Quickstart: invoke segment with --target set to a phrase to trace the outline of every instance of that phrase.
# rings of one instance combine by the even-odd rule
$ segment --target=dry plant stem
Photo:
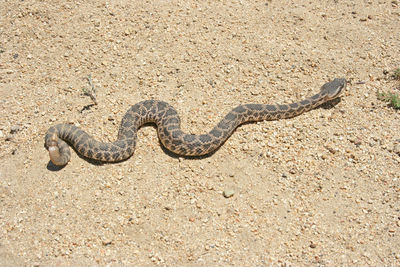
[[[96,97],[96,90],[93,83],[92,79],[91,74],[89,74],[87,80],[88,78],[88,84],[89,82],[90,89],[86,90],[85,88],[84,91],[85,95],[87,95],[91,98],[95,105],[99,104],[98,103]]]

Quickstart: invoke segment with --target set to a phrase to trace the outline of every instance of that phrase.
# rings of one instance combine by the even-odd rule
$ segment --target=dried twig
[[[91,74],[89,74],[87,79],[90,87],[89,89],[85,88],[82,88],[83,93],[91,98],[95,105],[99,104],[98,103],[96,99],[96,90],[93,83],[92,79]]]

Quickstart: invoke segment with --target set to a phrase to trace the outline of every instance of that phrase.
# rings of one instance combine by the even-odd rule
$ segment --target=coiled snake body
[[[253,122],[267,120],[276,120],[294,117],[301,114],[337,97],[346,86],[346,80],[342,78],[337,78],[323,85],[320,92],[315,95],[296,103],[279,105],[253,104],[240,105],[232,110],[207,134],[196,135],[183,133],[180,128],[180,119],[175,109],[167,103],[159,100],[145,100],[134,105],[127,111],[122,120],[117,140],[111,143],[99,142],[78,127],[70,124],[60,124],[50,127],[45,136],[45,147],[49,150],[50,160],[56,165],[62,166],[67,164],[71,155],[67,142],[73,146],[79,153],[88,158],[106,162],[117,162],[128,158],[133,154],[136,143],[138,129],[145,123],[152,122],[156,124],[160,141],[167,149],[176,154],[184,156],[200,156],[209,154],[221,146],[239,125],[248,122]]]

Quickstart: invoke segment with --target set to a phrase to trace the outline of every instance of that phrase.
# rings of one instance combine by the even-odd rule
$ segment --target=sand
[[[391,78],[394,69],[400,67],[400,1],[124,1],[0,1],[0,266],[113,266],[126,265],[149,266],[400,266],[400,113],[377,98],[377,92],[398,90],[400,84]],[[240,103],[287,103],[300,100],[317,92],[322,85],[336,77],[345,77],[349,83],[340,100],[291,119],[240,126],[227,142],[213,155],[199,160],[173,157],[161,147],[154,127],[144,127],[139,133],[135,153],[129,160],[115,164],[97,164],[81,158],[73,150],[71,161],[62,169],[53,168],[43,144],[44,135],[52,124],[68,122],[81,127],[100,141],[113,141],[116,137],[120,120],[130,106],[144,99],[162,99],[178,109],[185,132],[206,133],[231,109]],[[84,93],[90,75],[97,94],[97,106]]]

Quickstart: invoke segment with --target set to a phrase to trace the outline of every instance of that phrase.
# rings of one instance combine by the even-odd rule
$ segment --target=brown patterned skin
[[[106,162],[117,162],[129,158],[134,152],[138,130],[143,124],[151,122],[156,124],[160,141],[169,150],[176,154],[183,156],[199,156],[206,155],[214,151],[223,144],[238,126],[246,122],[254,122],[268,120],[276,120],[290,118],[301,114],[337,97],[346,86],[346,80],[342,78],[337,78],[332,81],[323,85],[320,92],[315,95],[296,103],[280,105],[252,104],[239,105],[231,111],[207,134],[196,135],[183,133],[180,128],[180,119],[175,109],[167,103],[159,100],[145,100],[134,105],[127,111],[122,120],[117,140],[111,143],[104,143],[96,140],[79,128],[70,124],[58,124],[48,129],[45,138],[45,147],[48,149],[51,161],[56,165],[62,166],[67,164],[71,155],[67,142],[73,146],[79,153],[88,158]]]

